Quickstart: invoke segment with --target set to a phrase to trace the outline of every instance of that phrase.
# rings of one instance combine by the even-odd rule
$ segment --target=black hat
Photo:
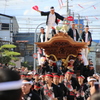
[[[56,74],[53,75],[53,77],[57,77],[60,78],[60,75],[56,73]]]
[[[74,74],[74,71],[70,70],[69,69],[66,73],[70,74]]]
[[[89,26],[87,25],[84,27],[89,28]]]
[[[44,29],[44,27],[40,27],[40,29]]]
[[[78,56],[82,56],[82,54],[80,53],[78,53]]]
[[[61,73],[60,77],[64,77],[64,73]]]
[[[74,20],[71,24],[75,24]]]
[[[49,72],[48,72],[44,75],[47,76],[53,77],[53,75]]]
[[[78,76],[78,78],[80,78],[84,79],[86,78],[82,75]]]
[[[34,86],[38,87],[36,88],[41,88],[41,87],[40,83],[35,83]]]
[[[27,75],[28,74],[20,73],[20,76],[26,77]]]
[[[51,10],[55,10],[54,9],[53,5],[52,7],[50,7]]]
[[[89,67],[94,67],[93,64],[90,64]]]
[[[39,74],[37,73],[35,73],[34,76],[39,76]]]

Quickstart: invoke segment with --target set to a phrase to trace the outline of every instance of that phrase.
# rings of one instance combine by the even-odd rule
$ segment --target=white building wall
[[[0,16],[0,23],[10,23],[10,18],[2,16]]]
[[[3,39],[1,40],[10,41],[10,31],[0,31],[0,37]]]
[[[11,24],[12,28],[14,34],[18,33],[19,29],[18,22],[17,24],[17,19],[14,17],[12,21],[13,24],[12,25]]]
[[[15,17],[11,18],[3,16],[0,16],[0,38],[1,36],[2,40],[4,40],[8,41],[13,42],[13,34],[16,34],[18,31],[18,27],[19,29],[17,21]],[[9,30],[2,30],[1,25],[2,27],[2,23],[9,24]]]
[[[0,16],[0,37],[3,39],[1,40],[10,41],[10,29],[8,30],[2,30],[1,27],[2,23],[6,23],[9,24],[10,27],[10,18],[4,17],[5,16]]]

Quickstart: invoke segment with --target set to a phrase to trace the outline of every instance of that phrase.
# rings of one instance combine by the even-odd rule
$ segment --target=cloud
[[[27,15],[29,12],[29,10],[25,10],[24,13],[24,15]]]
[[[31,15],[36,15],[34,14],[39,13],[37,12],[32,9],[28,9],[26,10],[25,10],[23,14],[24,16]]]
[[[14,10],[18,9],[21,10],[27,8],[31,8],[31,6],[33,6],[35,4],[33,0],[7,0],[7,3],[5,0],[1,2],[0,0],[0,7],[1,9],[3,5],[3,7],[7,5],[8,11],[9,9],[12,10],[10,9]]]

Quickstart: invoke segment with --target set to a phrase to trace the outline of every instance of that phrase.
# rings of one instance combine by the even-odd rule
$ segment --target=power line
[[[77,11],[77,12],[81,12],[87,10],[92,7],[94,6],[90,6],[82,10]],[[100,3],[100,2],[97,3],[93,5],[96,5]]]

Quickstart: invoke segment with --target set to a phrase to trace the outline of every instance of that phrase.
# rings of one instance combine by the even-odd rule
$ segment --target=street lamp
[[[34,39],[34,55],[36,52],[36,46],[35,42],[37,42],[37,35],[36,34],[38,27],[46,23],[42,23],[38,25],[35,30]],[[33,61],[34,59],[33,64],[34,71],[36,68],[36,59],[34,57]]]

